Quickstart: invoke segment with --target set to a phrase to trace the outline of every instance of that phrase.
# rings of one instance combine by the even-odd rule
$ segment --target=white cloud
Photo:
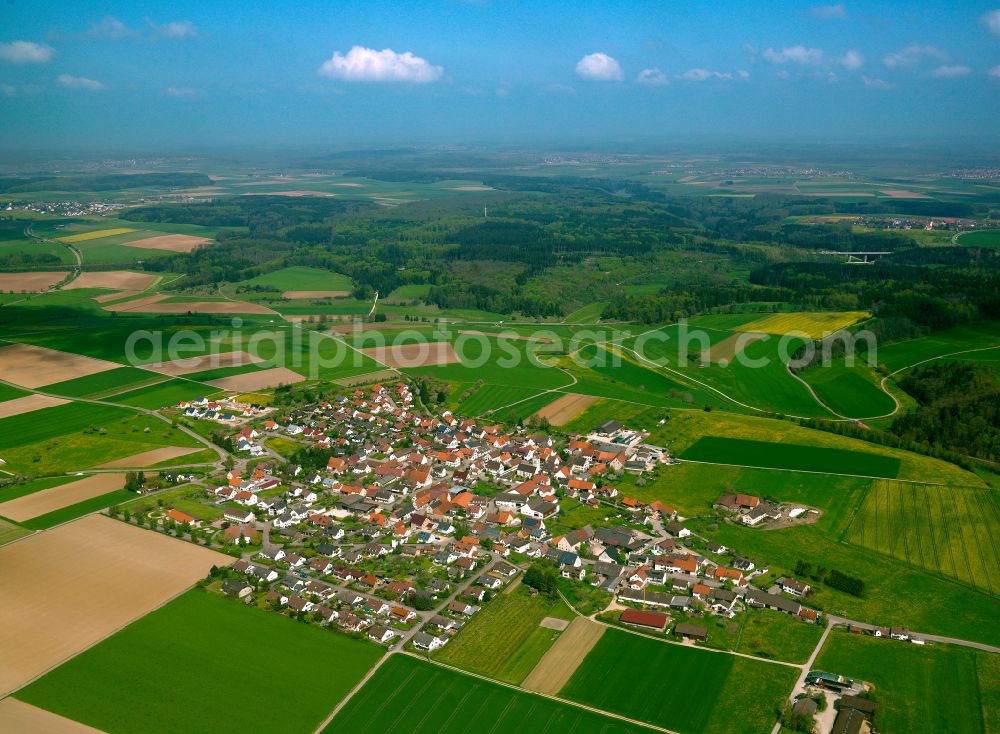
[[[849,49],[838,61],[839,64],[845,68],[851,70],[858,70],[864,63],[864,57],[860,52],[854,49]]]
[[[0,60],[12,63],[44,63],[49,61],[55,52],[50,46],[27,41],[19,40],[6,43],[0,43]]]
[[[685,81],[698,82],[703,82],[712,79],[717,79],[728,80],[732,79],[732,74],[725,72],[714,71],[702,68],[692,68],[679,75],[678,78]]]
[[[911,67],[917,65],[925,59],[934,59],[943,60],[947,58],[947,54],[934,46],[926,45],[911,44],[897,52],[889,54],[883,57],[883,62],[887,67],[892,68]]]
[[[187,20],[172,21],[162,24],[157,24],[147,18],[147,23],[152,30],[157,34],[165,38],[174,39],[181,39],[194,38],[200,35],[198,28],[191,22]]]
[[[986,13],[981,17],[981,21],[989,30],[993,34],[1000,37],[1000,8]]]
[[[409,52],[399,53],[387,48],[380,51],[360,46],[355,46],[345,55],[337,52],[319,68],[319,74],[332,78],[348,82],[407,82],[416,84],[433,82],[441,77],[444,69],[440,66],[431,65],[428,61]]]
[[[106,16],[101,21],[92,23],[87,34],[89,37],[102,40],[118,40],[135,35],[135,32],[124,23],[118,19],[112,16]]]
[[[794,46],[786,47],[778,51],[772,48],[765,49],[762,55],[765,60],[775,64],[779,64],[792,63],[806,65],[814,65],[823,63],[824,59],[824,54],[822,50],[814,48],[808,48],[802,45],[796,45]]]
[[[636,78],[636,83],[643,84],[649,86],[660,86],[669,83],[667,76],[659,69],[654,67],[645,69],[639,72]]]
[[[167,95],[174,97],[190,97],[199,95],[199,90],[192,87],[184,86],[169,86],[164,90]]]
[[[815,6],[810,9],[811,13],[816,17],[822,20],[829,20],[846,18],[847,14],[845,7],[842,3],[835,4]]]
[[[740,69],[737,73],[738,77],[742,79],[746,79],[750,77],[750,72],[744,69]]]
[[[892,85],[883,79],[875,77],[870,77],[866,75],[862,75],[862,80],[865,85],[872,88],[883,89],[887,89],[892,88]]]
[[[930,75],[935,78],[952,78],[962,76],[969,74],[971,70],[969,67],[962,65],[943,65],[936,68],[930,72]]]
[[[1000,78],[1000,64],[991,68],[988,72],[989,75],[995,77]]]
[[[62,74],[58,76],[57,81],[59,84],[68,88],[85,90],[90,91],[99,91],[105,89],[106,85],[98,81],[84,77],[79,77],[66,74]]]
[[[575,68],[577,75],[585,79],[597,81],[619,81],[623,79],[623,72],[618,60],[602,52],[595,52],[585,56],[578,61]]]

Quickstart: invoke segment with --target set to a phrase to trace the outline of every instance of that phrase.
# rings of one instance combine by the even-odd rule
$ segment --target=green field
[[[165,380],[156,384],[117,394],[106,399],[114,402],[153,410],[165,407],[176,406],[181,400],[189,400],[218,393],[218,388],[187,379],[174,378]]]
[[[155,380],[162,380],[163,376],[146,370],[124,366],[102,372],[49,385],[41,388],[43,391],[70,397],[83,397],[100,396],[125,390],[134,385],[138,385]]]
[[[994,732],[1000,710],[996,706],[1000,696],[999,655],[946,645],[921,646],[834,631],[815,662],[815,668],[873,684],[879,708],[876,714],[876,728],[880,731],[913,734],[936,734],[943,731],[952,734],[976,734]],[[990,721],[989,729],[984,726],[984,721]]]
[[[1000,246],[1000,230],[996,229],[988,230],[990,229],[962,233],[958,236],[956,241],[958,245],[978,247],[996,247]]]
[[[976,357],[976,352],[970,350],[984,350],[1000,346],[1000,321],[984,321],[965,324],[916,339],[880,346],[878,353],[878,362],[885,365],[892,372],[922,361],[953,354],[953,359],[967,359]]]
[[[887,481],[876,481],[872,485],[845,537],[850,542],[927,570],[954,578],[982,592],[1000,596],[1000,517],[994,493],[988,489],[916,485]]]
[[[249,731],[311,732],[383,653],[374,646],[200,591],[191,591],[135,622],[21,690],[18,699],[113,734],[174,732],[196,728],[204,731],[241,733]],[[276,671],[274,675],[253,674],[257,671]]]
[[[382,665],[365,686],[344,707],[325,730],[323,734],[440,734],[482,734],[486,732],[535,732],[553,734],[638,734],[649,730],[566,704],[472,677],[407,656],[393,655]]]
[[[515,423],[525,421],[535,413],[561,396],[561,392],[544,392],[510,406],[497,410],[489,415],[498,420]]]
[[[794,663],[805,663],[820,640],[823,630],[822,624],[811,624],[800,621],[785,613],[771,610],[752,610],[739,631],[736,648],[737,652]]]
[[[135,497],[135,493],[125,490],[117,490],[71,505],[67,506],[43,515],[32,518],[21,523],[26,527],[33,530],[43,530],[104,509],[110,506],[129,501]]]
[[[0,518],[0,545],[6,544],[31,533],[28,529],[17,524]]]
[[[278,291],[350,291],[353,286],[351,279],[346,275],[316,268],[300,266],[291,266],[256,277],[238,284],[240,286],[266,286]]]
[[[821,400],[834,411],[849,418],[866,418],[885,415],[894,412],[896,405],[892,398],[879,388],[878,383],[880,378],[873,370],[859,362],[852,367],[847,367],[841,359],[828,366],[817,366],[799,373],[799,377],[806,381],[813,389]]]
[[[559,632],[538,626],[544,617],[551,617],[571,621],[574,613],[561,601],[552,602],[542,595],[532,596],[525,587],[519,586],[510,593],[499,593],[476,614],[450,642],[435,655],[437,660],[483,675],[517,685],[528,675],[558,636]]]
[[[16,399],[30,394],[30,393],[12,386],[4,384],[0,384],[0,402]]]
[[[137,414],[133,410],[111,406],[82,403],[70,403],[0,420],[0,455],[6,462],[5,469],[27,475],[50,474],[94,467],[107,462],[163,446],[202,447],[194,439],[166,423],[151,416]]]
[[[893,478],[899,473],[900,459],[858,451],[735,439],[716,436],[704,436],[680,455],[682,459],[757,467]]]
[[[483,385],[475,390],[469,397],[456,406],[456,412],[464,416],[478,416],[488,411],[499,408],[535,395],[539,391],[535,389],[504,385]]]
[[[616,629],[608,629],[559,694],[563,697],[685,734],[769,732],[798,674],[794,668],[662,642]]]
[[[16,499],[33,493],[41,490],[50,488],[73,481],[79,480],[79,477],[71,476],[54,476],[52,477],[46,477],[17,484],[11,484],[6,486],[0,487],[0,503]]]

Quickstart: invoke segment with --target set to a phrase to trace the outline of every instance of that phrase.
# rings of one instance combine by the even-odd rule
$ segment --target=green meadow
[[[198,590],[186,593],[53,670],[17,693],[18,699],[111,734],[180,732],[193,726],[205,731],[239,734],[249,731],[312,731],[384,653],[375,646]],[[281,675],[252,675],[246,655],[239,653],[253,640],[253,660],[264,669],[281,670]]]

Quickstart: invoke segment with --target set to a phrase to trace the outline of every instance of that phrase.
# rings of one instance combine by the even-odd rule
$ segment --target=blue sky
[[[1000,133],[1000,2],[929,0],[833,3],[688,1],[652,2],[512,2],[505,0],[410,2],[58,2],[7,0],[0,29],[0,146],[146,150],[221,145],[343,145],[400,143],[679,141],[687,138],[825,140],[949,138],[977,142]]]

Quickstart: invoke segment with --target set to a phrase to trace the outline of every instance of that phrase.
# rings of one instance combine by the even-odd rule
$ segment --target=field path
[[[602,636],[605,630],[603,626],[587,617],[577,616],[540,660],[522,683],[522,687],[536,692],[557,695]]]

